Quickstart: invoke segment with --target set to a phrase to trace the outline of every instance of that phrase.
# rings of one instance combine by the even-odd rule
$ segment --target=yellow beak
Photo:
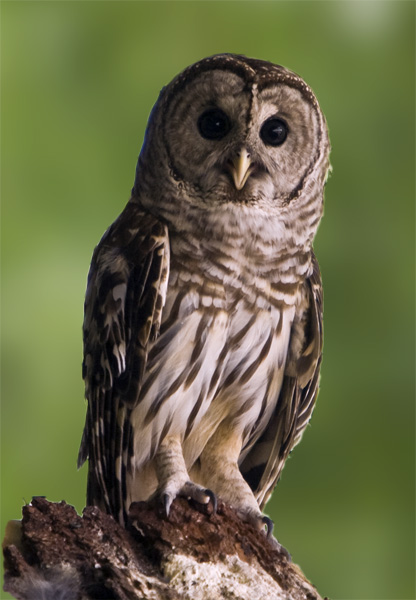
[[[234,184],[237,190],[241,190],[244,186],[250,174],[250,168],[251,162],[250,155],[247,151],[247,149],[243,147],[237,156],[233,160],[230,166],[230,170],[234,181]]]

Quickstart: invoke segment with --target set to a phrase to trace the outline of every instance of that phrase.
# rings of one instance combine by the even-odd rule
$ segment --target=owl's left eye
[[[231,128],[231,124],[228,117],[221,109],[213,108],[214,109],[209,109],[202,113],[198,119],[198,128],[200,133],[203,138],[211,140],[219,140],[226,136]]]
[[[285,121],[276,117],[274,117],[265,121],[261,128],[260,132],[260,136],[263,142],[268,145],[274,146],[278,146],[282,144],[286,140],[288,133],[288,127]]]

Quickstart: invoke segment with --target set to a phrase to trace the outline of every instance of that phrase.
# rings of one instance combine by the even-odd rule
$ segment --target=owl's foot
[[[179,496],[191,499],[202,505],[206,505],[211,501],[213,509],[216,513],[217,501],[215,494],[204,486],[198,484],[191,481],[184,461],[180,439],[174,436],[171,437],[166,437],[161,443],[158,450],[155,461],[157,477],[159,484],[157,489],[153,497],[160,498],[165,515],[169,516],[171,505],[174,499]]]
[[[274,522],[268,517],[262,514],[258,508],[258,506],[252,507],[243,506],[239,506],[237,509],[237,513],[242,520],[249,523],[257,529],[264,532],[268,538],[273,538],[272,534],[274,526]]]
[[[259,530],[263,530],[265,533],[269,542],[273,549],[277,550],[286,557],[287,561],[291,563],[291,556],[287,549],[283,547],[273,535],[274,523],[270,518],[256,511],[255,512],[251,511],[245,512],[242,508],[238,512],[242,519],[250,523]]]
[[[215,513],[217,509],[217,499],[215,495],[212,491],[190,481],[186,481],[179,489],[174,489],[170,486],[171,489],[165,489],[167,490],[157,492],[157,495],[160,496],[164,512],[167,518],[169,516],[171,504],[175,498],[179,496],[191,499],[202,505],[207,505],[211,501],[213,508],[213,512]]]

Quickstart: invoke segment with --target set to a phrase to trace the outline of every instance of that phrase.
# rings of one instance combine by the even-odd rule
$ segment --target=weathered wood
[[[323,600],[315,588],[308,582],[298,567],[289,561],[285,551],[247,523],[242,522],[231,508],[220,502],[214,515],[211,505],[202,511],[183,499],[174,500],[168,520],[162,516],[157,505],[143,502],[133,504],[130,513],[131,521],[126,530],[96,507],[87,507],[80,517],[74,508],[64,502],[54,503],[38,497],[23,509],[23,521],[9,523],[3,544],[5,565],[5,590],[20,600],[88,600],[93,599],[142,600],[226,600]]]

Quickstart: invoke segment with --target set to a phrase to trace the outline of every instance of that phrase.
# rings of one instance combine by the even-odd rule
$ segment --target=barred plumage
[[[289,452],[298,441],[311,416],[317,393],[322,347],[322,289],[318,265],[311,245],[322,214],[323,190],[329,165],[329,145],[325,121],[312,91],[299,77],[280,66],[235,55],[216,55],[189,67],[163,90],[152,112],[138,166],[132,196],[121,215],[105,234],[93,255],[85,304],[84,339],[84,372],[88,410],[78,464],[89,458],[88,503],[98,505],[124,522],[130,503],[157,495],[163,499],[167,512],[174,497],[180,493],[206,503],[215,493],[236,507],[242,517],[262,526],[262,510],[277,482]]]

